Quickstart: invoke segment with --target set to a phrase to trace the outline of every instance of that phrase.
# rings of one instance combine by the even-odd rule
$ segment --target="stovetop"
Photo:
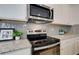
[[[55,38],[54,38],[47,36],[47,39],[38,40],[32,41],[31,42],[32,46],[35,47],[40,47],[49,45],[54,44],[60,41],[59,39]]]

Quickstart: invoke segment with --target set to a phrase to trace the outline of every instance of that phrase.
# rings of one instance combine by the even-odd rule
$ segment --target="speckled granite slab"
[[[31,48],[31,45],[27,39],[23,39],[19,40],[9,41],[0,42],[0,53],[2,53],[12,51],[25,48]]]
[[[79,37],[79,34],[68,34],[64,35],[53,35],[49,37],[52,37],[57,38],[61,40],[69,39],[72,38]]]

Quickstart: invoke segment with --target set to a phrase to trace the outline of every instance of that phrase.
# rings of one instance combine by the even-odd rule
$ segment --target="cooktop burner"
[[[60,41],[59,39],[53,38],[48,36],[47,39],[43,39],[39,40],[31,41],[32,46],[35,47],[40,47],[45,46],[56,43]]]

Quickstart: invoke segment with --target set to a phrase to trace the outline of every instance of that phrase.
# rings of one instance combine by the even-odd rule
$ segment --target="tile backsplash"
[[[15,28],[16,30],[18,30],[24,33],[24,34],[22,35],[22,38],[25,39],[27,34],[26,32],[27,30],[33,30],[33,29],[43,29],[47,31],[47,35],[50,35],[51,36],[51,35],[58,35],[59,34],[59,29],[63,29],[64,31],[69,32],[71,30],[71,26],[63,26],[62,25],[60,26],[60,25],[54,25],[54,24],[34,24],[34,23],[26,23],[26,22],[0,21],[0,28],[2,28],[4,26],[4,27],[8,27],[9,28],[10,27],[10,28]],[[3,24],[3,26],[2,25]],[[5,25],[5,26],[4,25]]]
[[[38,29],[42,29],[46,30],[48,35],[58,35],[59,33],[59,29],[63,29],[64,31],[69,32],[71,28],[71,26],[63,26],[57,25],[45,24],[38,24],[28,23],[27,26],[27,30]]]
[[[77,25],[73,25],[71,28],[70,33],[77,34],[79,34],[79,24],[75,24]]]
[[[8,21],[0,21],[0,28],[15,28],[15,29],[24,33],[22,36],[23,39],[27,38],[26,37],[26,22],[20,22]]]
[[[59,25],[48,25],[47,27],[48,35],[59,35],[59,30],[62,29],[66,32],[69,33],[69,32],[71,28],[71,26],[67,26]]]

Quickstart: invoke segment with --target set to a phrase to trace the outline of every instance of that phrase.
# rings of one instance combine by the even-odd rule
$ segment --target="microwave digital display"
[[[50,19],[50,9],[44,7],[34,4],[30,4],[30,15],[33,16],[39,17],[46,18]]]

